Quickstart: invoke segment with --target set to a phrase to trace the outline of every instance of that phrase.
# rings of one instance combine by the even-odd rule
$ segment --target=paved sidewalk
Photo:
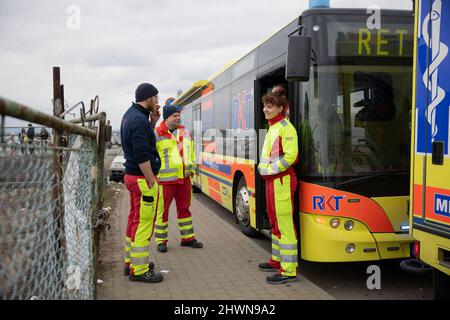
[[[204,249],[195,249],[179,246],[180,237],[177,228],[175,203],[173,203],[169,216],[169,235],[168,252],[164,254],[156,251],[156,246],[152,237],[150,249],[150,260],[155,262],[157,271],[166,270],[163,282],[156,284],[130,282],[123,274],[123,250],[125,238],[125,230],[129,206],[128,191],[122,186],[122,191],[115,210],[110,217],[111,230],[101,238],[98,277],[105,282],[98,285],[98,299],[162,299],[166,300],[177,299],[181,300],[192,299],[224,300],[233,299],[245,300],[288,299],[334,299],[331,296],[307,279],[303,277],[297,282],[280,285],[271,285],[266,283],[265,279],[270,273],[261,272],[257,268],[258,263],[266,261],[270,254],[252,240],[224,221],[208,208],[194,198],[191,206],[194,228],[197,237],[204,245]]]

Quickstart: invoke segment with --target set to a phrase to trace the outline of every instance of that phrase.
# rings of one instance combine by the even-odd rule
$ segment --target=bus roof
[[[203,86],[205,86],[230,68],[237,64],[237,63],[243,59],[248,55],[254,51],[264,43],[268,41],[294,21],[299,20],[299,15],[291,21],[290,22],[262,41],[251,50],[247,52],[239,58],[235,60],[233,60],[228,63],[218,71],[214,73],[206,80],[201,80],[196,82],[180,96],[172,103],[174,104],[181,104],[191,96],[198,90],[201,90]],[[202,81],[207,82],[202,86],[197,85]]]
[[[268,41],[296,20],[309,16],[326,15],[368,15],[368,9],[358,8],[316,8],[314,9],[308,9],[302,12],[301,16],[298,16],[283,27],[262,41],[254,48],[243,55],[238,59],[230,62],[217,72],[212,74],[207,80],[201,80],[196,82],[172,103],[181,105],[210,82],[235,65],[262,45]],[[406,10],[401,10],[381,9],[381,14],[384,16],[411,16],[414,11]]]

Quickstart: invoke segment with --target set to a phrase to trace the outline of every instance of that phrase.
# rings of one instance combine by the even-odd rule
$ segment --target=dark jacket
[[[32,127],[28,127],[27,133],[28,139],[29,137],[30,141],[34,139],[35,135],[35,132],[34,127],[30,126]]]
[[[49,134],[48,131],[44,128],[43,128],[40,133],[40,136],[42,140],[47,140],[49,138]]]
[[[135,103],[132,104],[132,105],[124,115],[121,124],[121,139],[125,160],[125,173],[130,175],[143,176],[143,174],[139,167],[140,164],[150,161],[153,173],[156,177],[161,166],[161,161],[156,148],[156,141],[153,129],[151,127],[149,119],[150,111]]]

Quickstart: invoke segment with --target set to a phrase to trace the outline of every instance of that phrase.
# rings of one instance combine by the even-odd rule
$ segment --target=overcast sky
[[[65,97],[70,107],[82,99],[86,104],[96,95],[100,95],[100,109],[106,111],[114,129],[118,129],[122,115],[134,99],[134,90],[140,82],[150,82],[160,90],[160,105],[170,96],[176,96],[178,89],[186,90],[195,81],[207,78],[231,60],[239,58],[297,17],[308,5],[308,0],[213,0],[209,1],[191,0],[69,0],[0,0],[0,96],[20,102],[46,113],[52,114],[52,66],[60,66],[62,82],[65,86]],[[382,8],[411,9],[411,0],[330,0],[333,7],[365,7],[376,5]],[[7,126],[17,125],[16,121],[7,118]],[[72,11],[73,5],[81,11],[78,25],[77,11]]]

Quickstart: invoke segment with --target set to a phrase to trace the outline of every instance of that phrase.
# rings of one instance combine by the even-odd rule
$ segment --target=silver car
[[[125,172],[125,165],[124,167],[125,160],[123,150],[120,150],[112,162],[110,168],[110,180],[113,181],[123,181]]]

